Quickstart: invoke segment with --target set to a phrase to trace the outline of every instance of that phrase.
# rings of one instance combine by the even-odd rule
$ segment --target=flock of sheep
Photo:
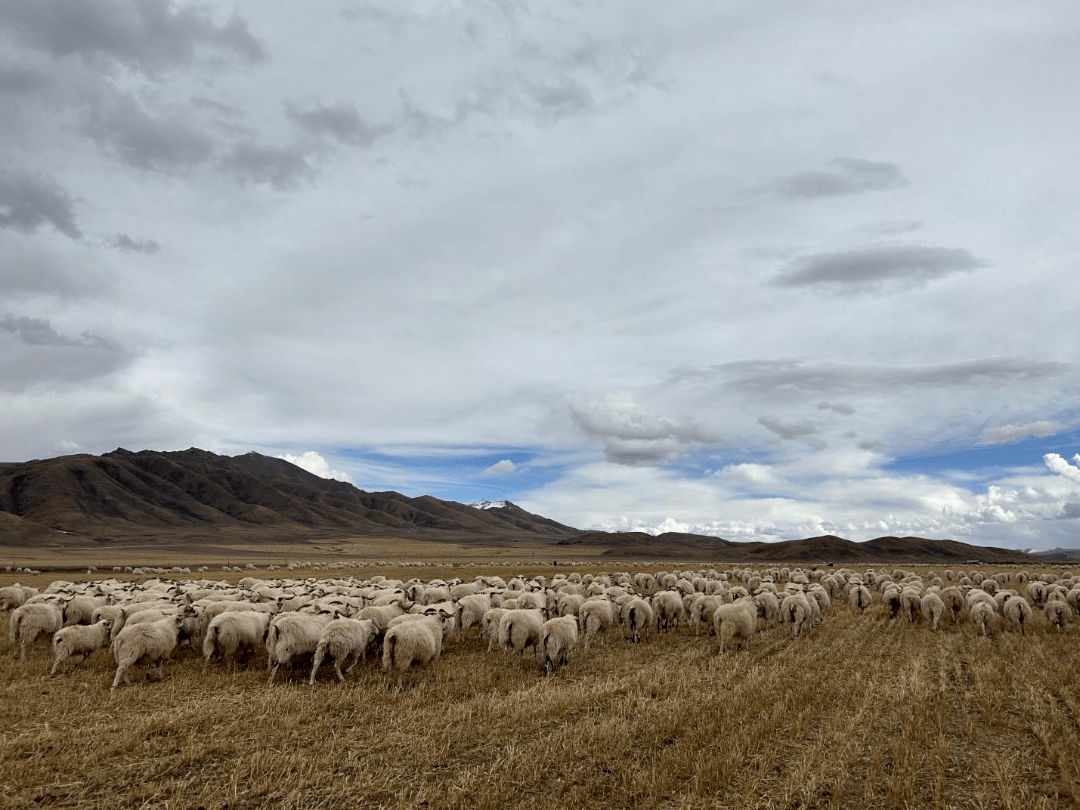
[[[235,584],[205,579],[182,581],[157,577],[137,583],[112,579],[80,583],[56,581],[41,591],[16,584],[0,589],[0,613],[8,612],[13,655],[23,661],[38,640],[52,640],[54,677],[73,658],[78,663],[99,649],[109,649],[117,666],[112,688],[129,683],[136,664],[154,664],[161,678],[164,663],[182,643],[201,651],[206,668],[221,662],[234,668],[264,654],[271,683],[282,666],[311,661],[309,683],[313,684],[323,663],[330,663],[342,683],[373,647],[381,652],[383,670],[398,680],[413,667],[434,666],[446,643],[460,639],[475,629],[491,651],[506,650],[521,664],[526,649],[543,658],[548,675],[567,664],[572,649],[619,631],[627,642],[640,643],[652,633],[678,631],[716,635],[718,653],[766,628],[784,624],[796,637],[821,623],[835,601],[844,601],[858,613],[911,622],[924,620],[937,632],[943,620],[971,622],[985,636],[1009,627],[1025,634],[1039,613],[1060,633],[1080,608],[1080,584],[1069,574],[952,572],[922,576],[901,570],[886,572],[776,567],[761,571],[748,569],[583,574],[525,577],[478,576],[470,581],[340,577],[311,579],[245,577]]]

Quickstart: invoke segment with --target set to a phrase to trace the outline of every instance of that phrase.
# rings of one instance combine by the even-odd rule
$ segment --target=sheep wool
[[[549,675],[554,674],[558,667],[568,664],[568,653],[576,646],[578,639],[578,631],[576,617],[572,616],[563,616],[546,621],[542,626],[541,635],[541,644],[545,658],[545,673]]]
[[[732,603],[718,606],[713,615],[714,629],[719,641],[718,653],[723,656],[726,640],[741,641],[750,638],[756,631],[758,611],[756,604],[750,599],[742,598]]]
[[[236,656],[239,650],[253,650],[264,643],[268,630],[271,614],[259,611],[230,611],[218,613],[210,622],[204,637],[202,651],[204,659],[207,663],[217,656],[223,661],[227,660],[235,667]]]
[[[58,605],[45,602],[36,602],[22,605],[13,610],[9,618],[9,637],[13,645],[12,654],[20,660],[25,660],[28,648],[41,637],[49,638],[63,627],[62,611]],[[15,645],[18,646],[17,657]]]
[[[339,681],[343,683],[345,679],[340,668],[351,660],[351,665],[346,669],[346,674],[350,674],[357,663],[365,658],[368,646],[377,633],[374,621],[346,618],[331,620],[323,629],[314,653],[313,664],[308,685],[313,685],[317,671],[326,656],[330,656]]]
[[[1021,634],[1025,634],[1025,625],[1030,623],[1033,611],[1031,607],[1025,599],[1021,596],[1012,596],[1004,603],[1003,610],[1003,615],[1015,625]]]
[[[524,649],[529,646],[534,647],[534,654],[540,651],[542,629],[544,622],[543,614],[539,610],[527,609],[515,609],[509,611],[501,618],[499,628],[499,645],[504,651],[517,653],[519,664],[522,660]]]
[[[154,622],[126,625],[116,637],[112,644],[112,651],[118,668],[111,688],[116,689],[122,681],[127,685],[131,684],[130,670],[137,662],[158,663],[157,678],[162,677],[164,660],[171,656],[177,644],[184,617],[177,613]]]
[[[54,663],[49,677],[54,677],[62,665],[70,658],[78,658],[76,666],[96,650],[108,647],[111,640],[112,619],[104,619],[92,625],[72,625],[56,631],[53,636]]]
[[[418,620],[401,623],[387,630],[383,642],[383,659],[382,666],[385,673],[396,671],[398,675],[398,686],[400,687],[403,674],[414,666],[430,665],[433,671],[435,662],[442,652],[443,630],[442,623],[435,617],[425,617]]]
[[[946,610],[945,604],[938,594],[932,592],[925,595],[922,599],[920,604],[921,612],[925,619],[931,623],[933,631],[937,631],[939,623]]]

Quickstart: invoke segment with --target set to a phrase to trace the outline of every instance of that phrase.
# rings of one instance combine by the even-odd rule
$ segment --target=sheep
[[[1056,627],[1059,633],[1063,633],[1063,625],[1067,623],[1072,619],[1073,613],[1072,608],[1065,602],[1057,601],[1047,602],[1045,609],[1045,614],[1050,624]]]
[[[581,605],[578,612],[579,631],[584,637],[584,649],[588,649],[590,640],[595,636],[599,636],[615,623],[615,612],[613,604],[605,598],[587,600]]]
[[[685,615],[685,609],[677,592],[664,590],[657,593],[652,600],[652,604],[655,614],[657,632],[678,627],[679,618]]]
[[[489,597],[483,594],[465,594],[457,601],[460,607],[458,629],[458,639],[462,637],[467,630],[474,626],[480,626],[481,636],[483,632],[482,622],[484,616],[493,606]]]
[[[979,601],[972,606],[969,610],[969,615],[971,620],[976,626],[980,628],[984,637],[996,631],[1000,620],[995,607],[995,603],[986,601]]]
[[[535,655],[540,650],[541,634],[544,621],[543,615],[539,610],[525,609],[515,609],[509,611],[501,618],[499,626],[499,645],[505,651],[512,651],[518,653],[519,666],[523,658],[524,649],[529,646],[533,646]]]
[[[945,603],[937,593],[932,592],[923,596],[920,605],[922,614],[927,621],[931,622],[933,631],[937,631],[939,622],[946,609]]]
[[[729,594],[715,594],[697,600],[692,606],[689,612],[689,625],[694,628],[694,634],[698,635],[700,626],[706,626],[712,632],[714,615],[717,608],[721,605],[732,602]]]
[[[756,631],[758,612],[757,606],[751,599],[741,598],[732,603],[718,606],[713,615],[714,630],[719,640],[719,654],[724,655],[725,638],[741,641],[750,638]]]
[[[52,641],[55,658],[49,677],[54,677],[63,663],[70,658],[79,657],[76,666],[84,660],[95,650],[108,647],[111,640],[112,619],[104,619],[97,623],[89,625],[73,625],[59,629],[54,633]]]
[[[442,652],[443,626],[436,617],[425,617],[415,621],[408,621],[387,629],[383,642],[383,671],[388,674],[395,669],[398,674],[398,686],[400,689],[403,673],[415,665],[430,665],[433,672],[435,662]]]
[[[488,652],[494,652],[499,646],[499,626],[502,618],[510,609],[499,607],[488,610],[484,616],[481,625],[481,636],[488,639]]]
[[[180,631],[184,620],[183,615],[175,614],[154,622],[126,625],[117,635],[111,647],[117,667],[116,674],[111,688],[116,690],[122,681],[131,686],[130,668],[140,661],[151,663],[157,661],[158,667],[156,678],[163,678],[163,663],[172,653],[177,645]]]
[[[328,653],[333,660],[334,669],[340,682],[344,683],[345,678],[341,671],[342,665],[351,659],[352,661],[345,674],[350,674],[357,663],[365,658],[368,646],[375,637],[377,631],[374,621],[369,619],[364,620],[345,618],[339,618],[331,621],[324,627],[315,650],[309,684],[313,686],[318,668]]]
[[[62,611],[65,626],[78,625],[87,625],[91,623],[94,610],[105,603],[104,599],[81,595],[72,597],[63,607]]]
[[[271,614],[259,611],[227,611],[220,613],[211,620],[203,641],[202,654],[207,665],[216,653],[222,660],[229,660],[234,667],[236,652],[242,648],[252,650],[264,643],[268,632]]]
[[[355,618],[364,619],[369,619],[374,620],[378,634],[384,633],[392,619],[405,613],[406,609],[401,602],[395,602],[385,605],[374,605],[363,608]]]
[[[764,618],[766,626],[771,626],[780,621],[780,602],[776,594],[767,590],[763,590],[753,597],[752,597],[758,608],[759,615]]]
[[[899,613],[902,606],[901,595],[901,591],[895,587],[887,587],[882,594],[882,598],[883,606],[889,611],[889,619],[895,619]]]
[[[1043,608],[1047,597],[1047,587],[1045,583],[1037,580],[1033,580],[1027,584],[1026,590],[1029,597],[1030,597],[1036,608]]]
[[[1021,596],[1012,596],[1004,603],[1003,610],[1003,615],[1016,625],[1021,634],[1025,633],[1025,625],[1031,621],[1033,611],[1031,607],[1025,599]]]
[[[280,667],[299,657],[314,654],[322,631],[332,618],[332,614],[323,613],[315,614],[289,612],[279,614],[271,621],[267,632],[266,645],[270,674],[267,683],[272,683]]]
[[[901,607],[908,617],[909,622],[915,622],[919,609],[920,611],[922,594],[916,589],[911,587],[905,587],[900,594]]]
[[[15,585],[0,588],[0,612],[5,612],[22,606],[28,598],[37,594],[37,590],[15,584]]]
[[[21,661],[26,659],[28,648],[39,638],[43,636],[49,638],[64,625],[60,606],[45,602],[37,602],[30,604],[24,604],[14,609],[9,618],[9,627],[10,639],[13,645],[12,654]],[[18,644],[18,656],[15,655],[15,644]]]
[[[851,588],[848,595],[851,606],[861,615],[872,603],[872,596],[870,590],[864,585],[857,585]]]
[[[649,603],[640,598],[632,597],[623,606],[621,612],[621,618],[627,640],[633,643],[639,643],[643,638],[646,631],[653,623],[653,611]]]
[[[951,586],[942,590],[939,595],[945,605],[947,610],[951,612],[954,624],[957,620],[960,612],[964,604],[963,596],[959,588],[955,586]]]
[[[543,625],[541,631],[541,646],[544,652],[545,660],[545,674],[552,675],[559,666],[565,666],[568,662],[568,654],[578,642],[577,620],[575,616],[563,616],[547,620]]]
[[[793,593],[785,597],[781,603],[781,616],[784,623],[793,625],[793,636],[798,636],[804,628],[809,629],[813,618],[811,605],[803,593]]]

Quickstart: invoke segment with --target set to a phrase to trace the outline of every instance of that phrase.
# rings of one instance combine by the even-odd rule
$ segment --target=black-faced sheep
[[[111,640],[112,620],[104,619],[97,623],[89,625],[73,625],[59,629],[54,633],[52,642],[55,658],[50,677],[55,676],[63,663],[70,658],[78,658],[76,666],[83,661],[95,650],[108,647]]]
[[[549,675],[554,674],[557,668],[567,664],[569,653],[577,643],[578,639],[577,620],[575,616],[563,616],[546,621],[543,625],[541,631],[541,646],[544,652],[545,660],[545,673]]]

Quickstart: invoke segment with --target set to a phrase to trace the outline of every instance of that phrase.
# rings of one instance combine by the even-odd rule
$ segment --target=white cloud
[[[1021,425],[1006,425],[996,428],[989,428],[983,431],[979,444],[984,445],[1007,443],[1030,437],[1045,437],[1054,435],[1060,431],[1061,427],[1055,422],[1046,420],[1041,420]]]
[[[483,471],[483,475],[490,476],[503,475],[512,473],[516,470],[516,466],[510,459],[504,459],[490,466]]]
[[[1073,460],[1077,466],[1072,466],[1063,458],[1059,454],[1053,453],[1049,453],[1044,455],[1043,459],[1046,466],[1049,470],[1066,479],[1080,484],[1080,454],[1074,455]]]
[[[352,477],[347,473],[332,469],[330,465],[322,455],[314,451],[305,451],[299,455],[281,454],[276,456],[313,474],[323,478],[336,480],[352,484]]]

